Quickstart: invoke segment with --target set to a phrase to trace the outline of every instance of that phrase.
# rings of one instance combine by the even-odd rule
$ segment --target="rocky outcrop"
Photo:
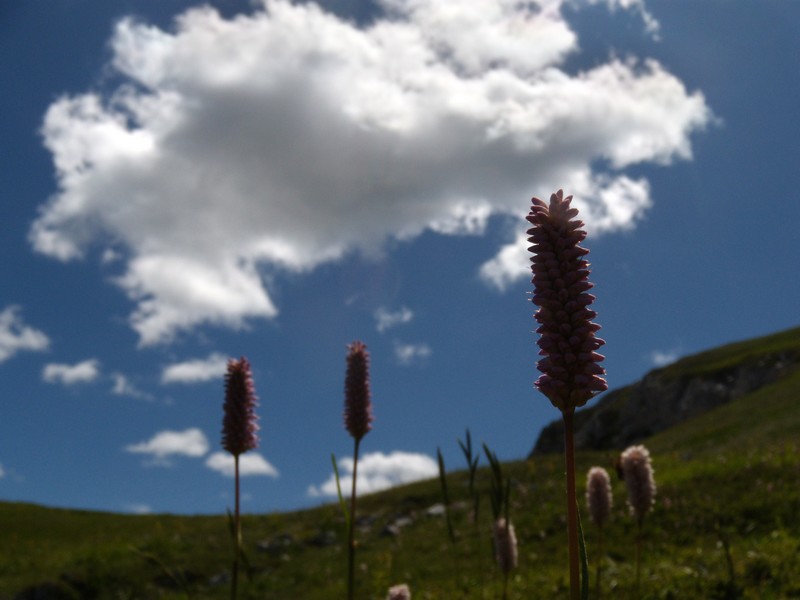
[[[772,383],[785,376],[800,366],[800,354],[792,350],[747,357],[738,362],[718,361],[719,365],[704,365],[696,356],[649,373],[637,383],[606,393],[594,406],[577,412],[575,416],[575,448],[596,450],[621,449],[675,425]],[[531,453],[536,454],[563,452],[563,423],[559,419],[546,426],[542,431]]]

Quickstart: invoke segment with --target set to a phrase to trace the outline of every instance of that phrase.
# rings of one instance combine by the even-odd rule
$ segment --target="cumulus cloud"
[[[47,335],[40,331],[25,324],[21,316],[19,306],[8,306],[0,312],[0,364],[12,357],[20,351],[42,351],[49,348],[50,341]]]
[[[419,360],[425,359],[431,355],[432,351],[430,347],[425,343],[411,344],[412,343],[395,342],[394,347],[394,352],[395,358],[400,365],[409,365]]]
[[[260,454],[256,452],[247,452],[240,455],[239,460],[239,464],[240,476],[266,476],[276,478],[279,476],[278,470]],[[235,473],[234,458],[229,453],[220,451],[212,454],[208,457],[205,463],[207,467],[228,477],[234,477]]]
[[[375,492],[399,485],[438,476],[438,463],[432,458],[424,454],[395,451],[388,454],[380,452],[368,453],[359,458],[358,468],[357,495]],[[352,481],[354,464],[352,458],[343,458],[338,460],[338,468],[340,475],[340,483],[343,493],[352,489]],[[325,482],[318,486],[312,485],[307,490],[308,495],[313,497],[326,496],[337,497],[336,476],[332,474]]]
[[[181,13],[170,32],[128,18],[118,23],[111,38],[112,66],[125,81],[107,98],[92,92],[56,100],[46,112],[42,133],[55,164],[58,189],[31,227],[30,240],[36,250],[61,260],[79,259],[93,246],[116,258],[104,268],[122,269],[115,281],[137,306],[129,318],[143,345],[170,341],[177,333],[205,323],[242,328],[250,318],[272,318],[278,313],[262,267],[301,273],[354,252],[375,253],[389,239],[410,239],[429,229],[444,235],[481,234],[490,215],[507,215],[521,225],[527,199],[562,187],[580,197],[588,227],[597,234],[632,227],[651,203],[647,181],[623,173],[631,165],[691,158],[691,136],[712,118],[701,92],[691,92],[656,61],[610,59],[586,71],[571,74],[561,67],[565,58],[578,50],[578,39],[561,13],[564,0],[476,0],[448,3],[437,0],[379,0],[386,14],[363,27],[341,19],[312,3],[262,0],[262,9],[228,20],[208,6]],[[483,279],[500,288],[519,278],[525,264],[517,239],[480,268]],[[608,0],[617,9],[643,10],[637,0]]]
[[[0,478],[6,477],[5,476],[5,471],[3,468],[2,464],[0,464]]]
[[[375,311],[374,315],[378,332],[382,333],[393,327],[410,322],[414,316],[411,310],[404,306],[396,311],[391,311],[384,307],[380,307]]]
[[[568,193],[573,195],[573,205],[580,210],[580,218],[591,225],[593,233],[631,229],[644,212],[651,204],[649,183],[644,180],[632,180],[625,176],[618,176],[612,182],[603,177],[597,178],[603,187],[595,192],[591,191],[593,183],[588,179],[578,180]],[[518,280],[530,277],[530,265],[526,227],[521,227],[514,240],[501,248],[495,257],[484,263],[479,270],[479,276],[490,285],[501,291]],[[587,202],[586,198],[595,193],[595,202]],[[544,195],[541,199],[548,201],[550,196]]]
[[[45,382],[50,383],[59,383],[65,385],[72,385],[82,383],[88,383],[97,379],[100,373],[100,364],[98,360],[94,359],[89,359],[73,365],[58,363],[51,363],[46,365],[42,372],[42,377]]]
[[[161,379],[162,383],[192,383],[203,382],[215,379],[220,378],[226,373],[228,359],[225,355],[218,353],[214,353],[203,359],[194,359],[183,362],[170,365],[164,368]]]
[[[159,432],[146,441],[124,447],[127,452],[149,455],[153,458],[151,464],[168,467],[171,463],[170,458],[174,456],[201,457],[209,451],[209,443],[204,433],[199,428],[192,428],[182,431],[175,431],[167,430]]]

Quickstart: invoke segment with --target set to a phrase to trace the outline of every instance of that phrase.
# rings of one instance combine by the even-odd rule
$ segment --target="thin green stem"
[[[567,512],[570,588],[570,600],[580,600],[580,554],[578,538],[578,526],[577,503],[575,476],[574,437],[573,419],[574,408],[562,411],[565,435],[565,454],[567,485]]]
[[[355,545],[354,528],[356,517],[356,487],[358,459],[360,440],[356,438],[354,448],[354,459],[351,500],[348,540],[348,600],[354,600],[355,576]]]
[[[602,597],[601,575],[602,571],[602,565],[604,553],[603,546],[603,528],[601,524],[599,527],[598,540],[597,566],[596,571],[596,596],[598,600]]]
[[[637,529],[636,552],[636,564],[635,587],[635,596],[639,598],[641,565],[642,541],[642,533],[643,519],[640,515],[637,520]]]
[[[234,556],[232,568],[231,589],[231,600],[235,600],[237,596],[238,580],[238,569],[239,557],[241,549],[241,534],[240,511],[240,483],[239,460],[239,454],[234,454],[235,480],[235,503],[234,526],[234,533],[235,537],[234,542]]]

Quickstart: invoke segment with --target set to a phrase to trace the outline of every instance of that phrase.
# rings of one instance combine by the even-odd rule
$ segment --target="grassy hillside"
[[[642,598],[800,598],[800,369],[780,381],[644,441],[652,453],[658,492],[655,509],[645,520]],[[31,598],[228,598],[227,581],[231,552],[225,517],[132,516],[60,510],[21,504],[0,504],[0,598],[13,598],[27,587]],[[438,481],[422,482],[366,497],[361,501],[358,555],[359,598],[383,599],[390,584],[407,582],[415,599],[500,598],[502,581],[491,556],[488,488],[490,474],[482,469],[477,476],[481,492],[478,525],[473,524],[467,501],[467,473],[451,472],[449,482],[457,542],[451,544],[443,516],[426,516],[426,509],[442,500]],[[344,598],[346,559],[344,524],[337,504],[307,511],[244,518],[244,535],[253,578],[240,587],[240,598],[303,600]],[[519,540],[520,566],[511,576],[510,599],[564,598],[567,592],[563,466],[561,456],[544,456],[503,465],[513,481],[511,517]],[[635,526],[625,505],[624,485],[613,476],[614,510],[606,531],[603,581],[604,597],[633,598]],[[601,453],[578,453],[579,474],[596,464],[611,468],[612,455]],[[721,348],[716,359],[728,361],[735,354],[751,361],[757,353],[752,343]],[[593,584],[598,549],[596,528],[584,522]],[[686,368],[706,369],[709,356],[684,362]],[[389,523],[399,523],[399,536],[383,533]],[[796,329],[783,342],[798,344]]]

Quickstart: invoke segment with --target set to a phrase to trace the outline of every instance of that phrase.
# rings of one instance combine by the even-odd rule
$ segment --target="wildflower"
[[[613,500],[611,491],[609,474],[604,468],[595,466],[590,469],[587,475],[587,481],[586,500],[590,515],[593,521],[601,528],[609,517]]]
[[[371,430],[371,424],[373,420],[370,395],[369,376],[369,354],[366,349],[366,345],[358,340],[348,346],[347,365],[345,383],[345,401],[344,420],[345,428],[355,440],[359,440]]]
[[[255,412],[257,403],[250,365],[246,358],[242,357],[238,360],[232,359],[228,361],[225,379],[225,391],[222,442],[222,447],[234,456],[235,506],[232,527],[234,546],[234,554],[231,579],[231,599],[235,600],[237,596],[239,559],[243,555],[240,510],[240,481],[239,458],[240,454],[258,447],[258,418]]]
[[[653,505],[656,492],[656,487],[649,452],[646,447],[640,445],[627,448],[620,456],[620,463],[628,494],[628,503],[632,513],[637,519],[635,592],[638,597],[641,574],[643,527],[644,516]]]
[[[564,197],[561,190],[551,196],[549,205],[534,197],[528,219],[532,226],[528,231],[532,263],[533,303],[539,307],[534,316],[540,325],[538,329],[540,353],[543,357],[537,365],[541,375],[534,385],[561,411],[564,423],[567,488],[567,520],[571,600],[580,598],[579,539],[578,512],[575,479],[574,438],[574,411],[596,394],[607,389],[607,382],[601,377],[606,371],[598,364],[605,358],[595,351],[605,342],[594,335],[601,327],[591,321],[597,314],[588,308],[595,298],[586,292],[594,286],[588,281],[589,269],[585,257],[589,251],[578,244],[586,237],[582,221],[575,219],[579,211],[570,207],[572,196]]]
[[[506,523],[506,519],[501,517],[495,521],[493,533],[494,537],[495,557],[500,568],[505,574],[509,573],[512,569],[517,567],[518,561],[517,541],[513,524]]]
[[[388,593],[387,600],[410,600],[411,596],[409,587],[405,584],[400,584],[391,587]]]
[[[356,490],[358,461],[360,442],[364,435],[371,430],[371,424],[373,420],[370,395],[369,376],[369,356],[365,344],[359,341],[354,341],[348,348],[346,363],[344,425],[354,440],[353,467],[350,515],[348,519],[348,600],[353,600],[355,596],[355,551],[356,545],[354,527],[356,516]]]
[[[570,206],[571,196],[563,198],[563,191],[551,195],[549,206],[537,198],[532,198],[532,207],[527,219],[533,226],[528,230],[530,246],[534,289],[533,302],[539,307],[534,316],[541,326],[536,330],[541,336],[538,342],[542,358],[537,365],[542,374],[535,385],[561,411],[584,405],[592,396],[607,389],[607,383],[601,376],[606,372],[598,363],[605,358],[595,351],[606,342],[594,336],[601,326],[591,322],[597,313],[587,308],[596,298],[586,292],[594,286],[588,281],[588,263],[584,257],[589,251],[578,244],[586,237],[582,221],[574,219],[578,211]]]
[[[656,491],[656,485],[654,480],[649,451],[642,445],[628,447],[621,455],[621,466],[628,493],[628,503],[632,512],[640,521],[645,515],[649,511],[654,503]]]
[[[586,497],[588,509],[592,519],[598,527],[597,548],[596,587],[596,595],[599,599],[602,593],[601,580],[604,553],[603,548],[603,526],[610,514],[612,503],[612,497],[609,474],[604,468],[595,466],[590,469],[587,475],[587,484]]]
[[[222,436],[222,447],[232,455],[237,456],[247,451],[258,447],[258,418],[255,412],[257,403],[250,365],[245,357],[238,360],[229,359],[225,381],[224,414]]]

